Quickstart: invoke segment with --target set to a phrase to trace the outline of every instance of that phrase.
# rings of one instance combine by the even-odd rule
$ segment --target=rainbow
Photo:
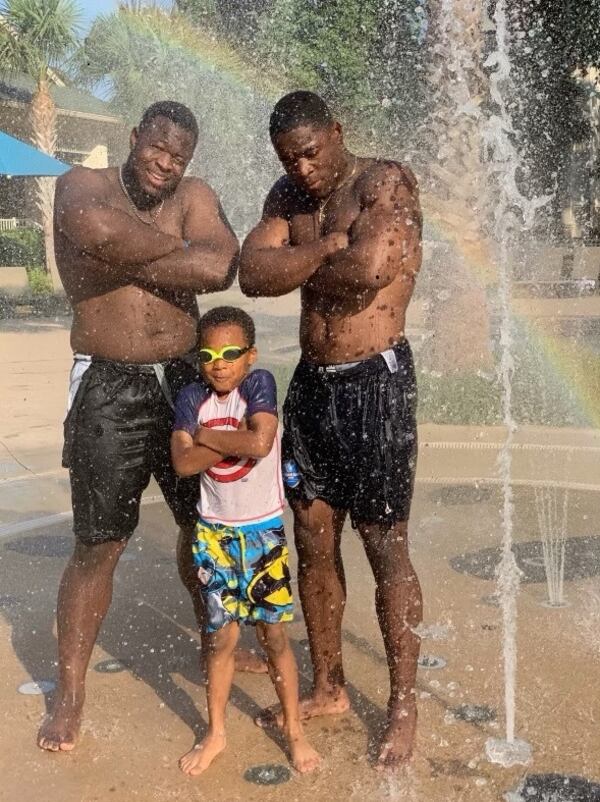
[[[583,425],[592,428],[600,428],[600,297],[597,304],[598,331],[597,350],[579,342],[562,336],[542,317],[535,317],[524,310],[527,299],[512,297],[511,310],[515,332],[515,345],[519,351],[529,351],[543,362],[545,375],[569,400],[569,406],[576,408]],[[493,258],[484,241],[464,238],[454,227],[448,225],[438,216],[433,221],[429,217],[430,229],[435,236],[453,245],[462,257],[464,265],[479,285],[485,287],[495,285],[497,270]],[[423,205],[427,208],[427,200],[425,196]]]
[[[157,46],[177,51],[190,58],[206,72],[216,73],[231,86],[253,94],[263,101],[272,103],[286,88],[272,72],[255,68],[232,47],[190,24],[186,19],[178,15],[168,15],[158,9],[147,9],[137,13],[121,7],[116,13],[137,36],[148,41],[149,49]],[[571,342],[548,329],[544,322],[525,314],[513,300],[513,317],[519,338],[525,338],[529,347],[542,359],[551,376],[573,400],[587,425],[593,428],[600,428],[600,353],[595,352],[587,346]],[[432,208],[428,216],[431,229],[438,238],[453,245],[463,258],[463,262],[479,284],[485,286],[495,283],[496,270],[493,259],[484,240],[471,236],[467,238],[455,226],[447,224]],[[429,204],[425,196],[424,204],[426,211]],[[108,17],[98,18],[108,24]]]
[[[122,23],[125,30],[120,32],[121,36],[128,33],[147,43],[149,54],[158,49],[175,55],[180,54],[193,60],[203,71],[214,75],[216,73],[229,84],[245,91],[257,94],[265,100],[275,99],[281,92],[283,87],[273,74],[266,70],[256,69],[233,48],[210,34],[194,26],[182,16],[175,13],[169,14],[157,8],[147,8],[140,11],[133,11],[122,6],[111,15],[98,16],[89,34],[93,40],[95,27],[105,26],[110,38],[112,26],[115,20]]]
[[[546,330],[544,326],[521,314],[515,313],[521,329],[528,337],[531,347],[537,348],[539,353],[544,359],[546,364],[552,371],[555,378],[569,393],[590,428],[600,429],[600,353],[592,350],[588,346],[573,342]]]
[[[583,425],[592,428],[600,428],[600,297],[598,299],[596,316],[598,320],[597,350],[593,350],[589,345],[561,336],[546,319],[528,314],[524,308],[528,299],[512,297],[511,302],[515,344],[520,352],[527,351],[533,354],[543,363],[545,375],[569,398],[569,405],[577,409]],[[483,287],[495,284],[496,267],[484,243],[465,242],[453,231],[444,226],[443,221],[437,220],[432,227],[435,234],[453,245],[463,258],[463,263],[476,281]]]

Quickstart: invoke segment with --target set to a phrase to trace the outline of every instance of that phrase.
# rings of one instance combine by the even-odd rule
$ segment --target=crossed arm
[[[249,296],[281,296],[293,291],[303,284],[324,264],[327,258],[344,248],[348,243],[347,235],[342,232],[333,232],[317,240],[297,245],[290,245],[290,226],[284,208],[286,203],[281,187],[281,182],[277,183],[266,200],[261,221],[245,240],[240,257],[239,282],[243,293]]]
[[[110,187],[102,171],[75,168],[57,180],[55,207],[57,224],[62,233],[81,251],[93,257],[98,270],[108,275],[167,289],[183,289],[200,293],[226,289],[233,281],[239,252],[237,240],[226,219],[214,192],[199,179],[188,179],[178,187],[183,208],[182,236],[174,236],[144,223],[111,203]]]
[[[258,412],[253,415],[236,431],[215,429],[199,426],[193,437],[187,431],[177,430],[171,435],[171,458],[175,470],[179,476],[191,476],[205,471],[220,462],[225,455],[242,457],[261,458],[267,456],[270,452],[277,432],[278,420],[275,415],[265,412]]]
[[[369,176],[362,190],[361,211],[350,228],[348,247],[330,257],[327,264],[319,269],[310,281],[311,288],[332,295],[355,295],[371,290],[378,290],[390,285],[398,276],[413,284],[421,263],[421,238],[422,220],[416,183],[401,167],[387,164],[379,167]]]
[[[312,242],[296,246],[289,246],[289,223],[278,209],[273,190],[266,202],[262,220],[244,242],[240,262],[240,286],[246,295],[283,295],[304,284],[317,291],[336,296],[351,295],[388,286],[400,272],[407,281],[413,281],[420,267],[421,217],[416,180],[408,171],[393,163],[378,165],[366,175],[359,189],[359,213],[348,232],[332,232]]]

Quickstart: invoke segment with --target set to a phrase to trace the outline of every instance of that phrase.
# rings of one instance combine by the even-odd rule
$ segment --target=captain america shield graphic
[[[247,457],[237,457],[233,456],[225,458],[220,462],[207,470],[206,473],[215,481],[225,483],[236,481],[245,478],[256,464],[256,459]],[[209,419],[201,424],[205,427],[210,428],[218,427],[227,430],[237,430],[240,424],[239,420],[233,417]]]

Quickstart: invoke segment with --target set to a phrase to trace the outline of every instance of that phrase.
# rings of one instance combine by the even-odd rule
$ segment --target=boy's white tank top
[[[265,458],[229,457],[200,475],[200,498],[198,504],[198,515],[206,521],[238,526],[260,523],[280,515],[285,507],[285,498],[281,473],[281,432],[279,428],[270,452]],[[249,373],[242,383],[223,399],[219,399],[216,393],[202,383],[191,385],[184,389],[177,400],[175,428],[185,429],[192,434],[198,424],[223,430],[236,430],[245,416],[260,411],[266,411],[276,415],[275,383],[270,373],[260,369]]]

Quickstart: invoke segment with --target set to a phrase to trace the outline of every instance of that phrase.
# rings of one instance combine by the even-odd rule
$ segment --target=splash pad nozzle
[[[495,738],[490,738],[486,741],[485,748],[487,758],[490,762],[498,764],[506,768],[516,765],[525,765],[529,763],[532,755],[532,748],[530,744],[523,740],[515,738],[511,741]]]

